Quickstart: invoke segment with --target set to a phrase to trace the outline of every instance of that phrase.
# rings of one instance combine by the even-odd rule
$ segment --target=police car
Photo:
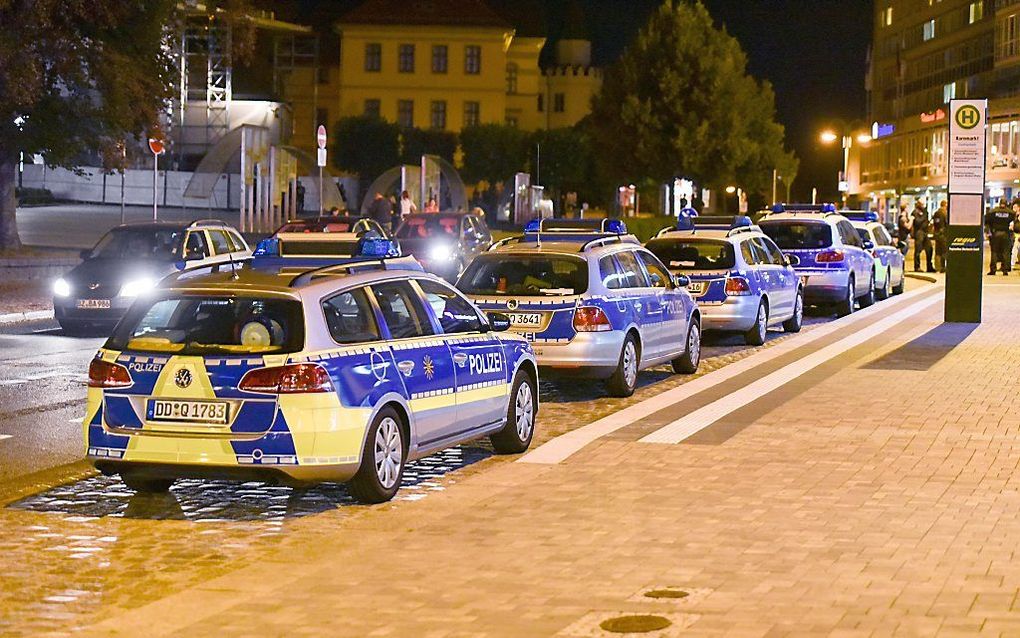
[[[670,363],[676,373],[694,373],[699,366],[701,347],[701,313],[685,289],[686,278],[675,278],[658,258],[636,240],[619,220],[564,220],[548,219],[529,223],[522,237],[504,239],[472,262],[457,282],[458,288],[485,310],[504,312],[510,317],[511,329],[533,342],[540,367],[552,376],[606,379],[608,392],[614,396],[629,396],[635,391],[639,370]]]
[[[674,273],[686,275],[692,280],[687,289],[694,297],[702,313],[703,329],[742,333],[748,345],[762,345],[765,341],[769,326],[780,325],[788,332],[800,332],[803,321],[804,302],[802,282],[793,267],[798,258],[784,255],[774,242],[746,217],[692,217],[682,216],[675,228],[665,229],[645,245]]]
[[[409,258],[389,259],[392,247],[387,240],[366,239],[357,256],[319,268],[272,253],[270,243],[249,267],[217,266],[173,277],[134,304],[91,363],[84,432],[88,460],[104,473],[119,474],[131,489],[162,492],[177,478],[188,477],[296,482],[347,481],[352,496],[369,503],[386,501],[397,493],[406,462],[481,437],[489,437],[497,453],[520,453],[531,445],[538,408],[537,366],[532,348],[523,337],[504,332],[510,325],[506,316],[482,313],[464,296]]]
[[[850,211],[844,210],[839,213],[849,220],[862,240],[866,250],[870,251],[875,260],[875,292],[877,299],[882,300],[903,293],[905,284],[905,259],[900,247],[893,239],[884,225],[880,223],[878,213],[873,211]]]
[[[797,257],[796,271],[804,283],[804,302],[816,305],[835,304],[837,315],[844,316],[853,312],[857,303],[863,308],[874,304],[876,275],[875,261],[849,220],[837,213],[834,205],[787,205],[779,204],[758,223],[760,227],[786,254]]]

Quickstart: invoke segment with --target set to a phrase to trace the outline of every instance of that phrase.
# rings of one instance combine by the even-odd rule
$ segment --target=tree
[[[772,169],[782,165],[788,170],[797,160],[783,148],[784,128],[775,121],[774,93],[768,83],[759,83],[746,72],[746,57],[738,42],[723,29],[717,28],[700,0],[668,0],[662,4],[618,62],[607,71],[603,87],[593,101],[592,130],[596,156],[605,175],[616,183],[650,181],[663,184],[677,175],[691,177],[716,191],[732,184],[763,196],[771,187]]]
[[[458,139],[455,133],[441,130],[412,128],[404,130],[402,136],[403,140],[401,158],[401,162],[407,164],[420,165],[422,155],[433,155],[441,157],[452,164],[458,143]]]
[[[460,137],[463,154],[463,167],[461,172],[465,182],[476,183],[484,180],[491,183],[501,182],[526,169],[532,147],[527,133],[509,125],[499,124],[483,124],[464,128],[461,132]]]
[[[400,130],[397,125],[377,117],[367,116],[353,116],[340,119],[334,127],[335,151],[333,155],[336,166],[341,169],[359,175],[362,182],[369,182],[398,164],[400,160],[399,146]]]
[[[595,178],[594,156],[586,121],[572,127],[538,131],[533,135],[532,142],[540,146],[540,165],[535,167],[534,176],[551,193],[556,196],[575,191],[583,199],[589,199],[600,196],[598,183]]]

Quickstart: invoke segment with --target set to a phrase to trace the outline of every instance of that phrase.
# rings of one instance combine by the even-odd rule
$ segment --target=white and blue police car
[[[886,228],[880,221],[879,214],[873,211],[855,211],[841,210],[840,214],[850,220],[864,244],[864,248],[870,252],[874,258],[876,271],[875,292],[877,299],[882,300],[903,293],[905,285],[905,261],[903,253]]]
[[[572,220],[548,219],[529,223],[523,236],[500,241],[486,253],[476,257],[458,280],[458,288],[484,310],[507,313],[513,331],[523,334],[533,344],[539,365],[551,377],[606,379],[608,392],[614,396],[629,396],[635,391],[639,370],[670,363],[676,373],[694,373],[699,366],[701,347],[701,312],[684,288],[687,278],[675,278],[656,256],[639,244],[620,220]]]
[[[858,304],[863,308],[874,304],[876,274],[875,261],[850,221],[839,214],[833,204],[813,205],[792,204],[788,205],[779,204],[759,222],[759,226],[778,246],[784,253],[799,258],[795,268],[804,283],[805,302],[812,305],[834,304],[838,316],[850,315]]]
[[[687,289],[695,299],[702,313],[703,329],[742,333],[748,345],[763,345],[768,327],[781,325],[786,332],[800,332],[803,323],[804,299],[801,281],[793,266],[798,258],[785,255],[748,217],[697,217],[681,216],[676,227],[665,229],[645,245],[674,273],[686,275],[691,279]]]
[[[497,453],[521,453],[531,445],[538,408],[538,369],[531,345],[522,337],[508,332],[509,318],[496,313],[485,315],[460,293],[409,258],[387,258],[396,250],[387,239],[361,238],[358,255],[323,265],[320,258],[288,257],[288,237],[264,241],[250,267],[221,265],[174,276],[135,302],[91,363],[84,430],[87,459],[104,473],[119,474],[131,489],[163,492],[181,477],[297,482],[346,481],[354,498],[371,503],[386,501],[396,494],[407,462],[480,437],[489,437]]]

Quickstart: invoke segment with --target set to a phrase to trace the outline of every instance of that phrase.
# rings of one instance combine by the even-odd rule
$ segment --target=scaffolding
[[[232,30],[230,25],[203,11],[196,11],[185,16],[180,24],[179,43],[179,89],[175,107],[174,123],[179,129],[176,136],[178,143],[175,154],[179,160],[191,150],[189,146],[194,147],[210,148],[226,135],[230,128],[230,108],[232,100]],[[204,104],[204,118],[195,118],[189,110]]]

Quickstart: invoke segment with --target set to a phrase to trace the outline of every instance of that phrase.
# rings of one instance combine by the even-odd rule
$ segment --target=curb
[[[918,273],[910,272],[905,272],[904,275],[906,277],[915,279],[923,281],[930,283],[938,283],[939,281],[937,278],[930,275]]]
[[[54,314],[52,310],[37,311],[21,312],[5,314],[0,314],[0,325],[12,324],[17,323],[50,319],[54,318]]]

